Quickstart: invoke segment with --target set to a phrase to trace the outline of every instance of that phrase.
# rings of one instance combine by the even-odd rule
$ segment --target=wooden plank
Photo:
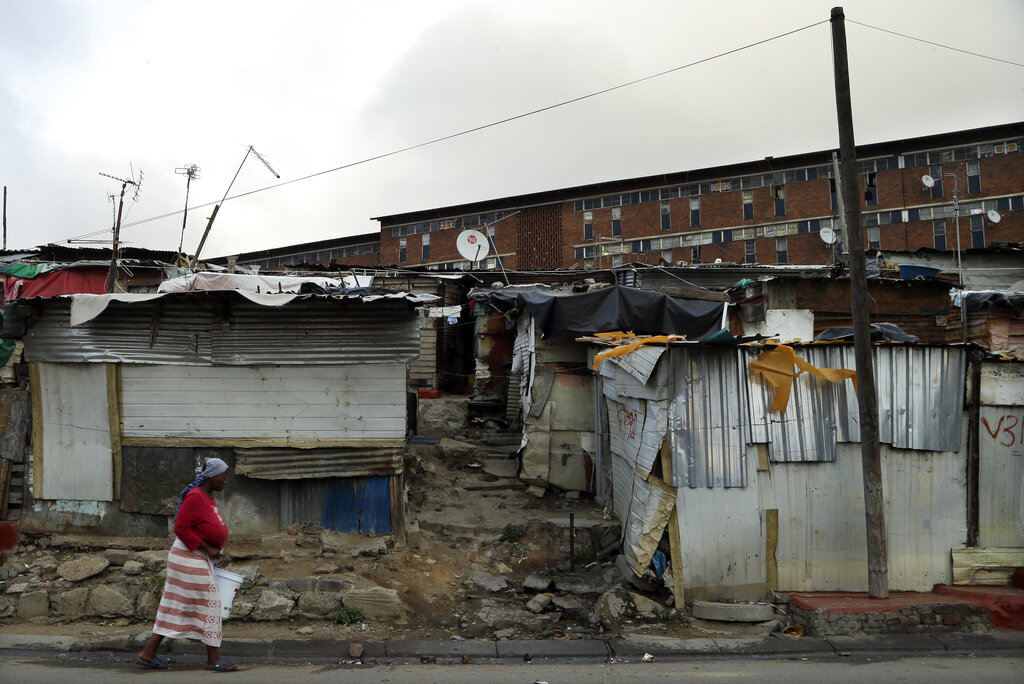
[[[407,534],[405,518],[404,475],[400,473],[390,477],[391,517],[391,531],[396,548],[404,548],[407,543]]]
[[[16,463],[23,463],[25,454],[27,423],[27,415],[30,408],[30,402],[28,393],[22,390],[2,392],[7,396],[13,395],[10,401],[10,408],[8,420],[0,438],[0,457]]]
[[[120,500],[122,469],[122,453],[121,446],[122,424],[120,398],[121,394],[119,365],[115,364],[106,364],[106,387],[112,460],[113,490],[112,496],[114,500]]]
[[[658,291],[672,297],[683,298],[687,299],[720,302],[730,302],[730,297],[728,293],[712,291],[694,287],[679,285],[681,286],[662,286],[657,288]]]
[[[778,546],[779,532],[778,525],[779,513],[778,509],[768,509],[765,511],[766,537],[766,578],[768,585],[771,589],[778,589],[778,567],[776,555]]]
[[[758,443],[756,444],[758,459],[758,471],[766,471],[770,470],[769,448],[767,444]]]
[[[31,439],[33,454],[33,498],[42,499],[43,476],[43,427],[42,404],[42,390],[38,362],[31,362],[29,366],[30,388],[30,396],[32,412],[32,432]]]
[[[405,439],[315,439],[281,438],[270,439],[260,438],[225,438],[167,437],[161,438],[124,436],[122,440],[122,447],[135,446],[198,447],[235,447],[242,448],[275,447],[311,448],[322,447],[368,447],[372,448],[395,447],[404,447]]]
[[[986,548],[951,548],[953,567],[953,584],[1008,584],[1010,577],[1015,570],[1024,569],[1024,547],[990,547]]]
[[[11,461],[4,459],[0,459],[0,520],[5,520],[7,515],[10,496],[10,489],[12,477],[13,465]]]
[[[674,605],[676,611],[682,614],[685,608],[685,598],[683,577],[682,548],[677,507],[673,505],[669,515],[669,531],[670,559],[672,570]],[[660,449],[662,476],[667,484],[672,482],[672,465],[670,441],[667,434]],[[678,492],[678,488],[672,487],[673,491]]]

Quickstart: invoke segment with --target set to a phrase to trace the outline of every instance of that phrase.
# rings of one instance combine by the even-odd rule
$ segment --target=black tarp
[[[871,341],[878,341],[882,340],[898,342],[908,342],[913,343],[918,341],[918,337],[905,332],[894,324],[882,322],[870,324]],[[826,328],[813,339],[817,341],[852,340],[854,336],[853,328],[846,326]]]
[[[994,308],[1000,306],[1004,306],[1012,310],[1016,316],[1020,316],[1024,311],[1024,292],[1018,291],[984,291],[964,293],[964,298],[968,311],[975,311],[987,308]]]
[[[691,341],[721,330],[725,303],[679,299],[657,292],[627,287],[615,286],[581,293],[557,293],[542,287],[487,289],[474,290],[469,294],[470,299],[481,304],[493,304],[504,311],[514,308],[527,310],[546,338],[573,338],[601,332],[626,331],[647,335],[673,334],[684,335]]]

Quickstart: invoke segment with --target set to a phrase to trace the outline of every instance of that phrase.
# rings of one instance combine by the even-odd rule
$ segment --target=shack
[[[274,532],[294,522],[368,534],[404,534],[402,453],[406,434],[407,363],[419,354],[419,327],[415,307],[435,298],[380,288],[317,288],[321,294],[257,293],[244,290],[74,296],[8,302],[4,337],[23,337],[25,359],[30,365],[32,448],[28,476],[33,501],[23,512],[21,530],[42,533],[71,531],[144,536],[165,533],[180,491],[202,458],[217,455],[233,465],[235,475],[221,509],[234,534]]]

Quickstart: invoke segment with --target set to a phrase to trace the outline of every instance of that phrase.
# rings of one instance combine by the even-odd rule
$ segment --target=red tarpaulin
[[[31,279],[20,279],[8,277],[4,283],[5,299],[13,299],[12,295],[28,298],[41,297],[47,298],[59,295],[77,294],[81,293],[100,294],[106,293],[106,283],[109,270],[102,268],[81,268],[79,269],[67,269],[48,272]],[[16,285],[15,281],[20,281],[20,293],[16,295]]]

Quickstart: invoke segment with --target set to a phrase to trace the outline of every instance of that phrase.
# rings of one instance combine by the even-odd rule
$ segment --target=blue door
[[[322,508],[321,523],[322,528],[346,532],[356,532],[369,535],[383,535],[391,533],[391,476],[370,476],[336,479],[327,482]]]

